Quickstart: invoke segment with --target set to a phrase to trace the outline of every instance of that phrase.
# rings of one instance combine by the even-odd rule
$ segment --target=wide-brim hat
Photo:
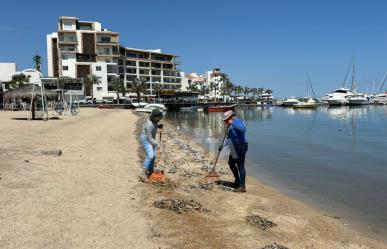
[[[161,117],[162,119],[163,115],[162,112],[158,109],[153,109],[151,113],[151,116],[149,117],[154,118],[159,118]]]
[[[223,113],[223,121],[226,121],[231,118],[237,115],[233,112],[235,111],[230,110]]]

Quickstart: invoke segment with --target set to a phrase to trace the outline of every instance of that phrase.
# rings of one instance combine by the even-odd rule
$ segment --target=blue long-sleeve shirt
[[[233,122],[229,128],[227,138],[227,144],[231,144],[229,143],[236,144],[243,144],[247,143],[247,141],[245,137],[246,129],[246,128],[242,121],[237,117],[235,117]]]

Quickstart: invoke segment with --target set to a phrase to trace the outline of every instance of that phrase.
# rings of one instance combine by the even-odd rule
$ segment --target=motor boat
[[[288,107],[293,106],[299,102],[299,100],[293,97],[289,98],[283,101],[281,105],[282,106]]]
[[[375,95],[374,99],[373,100],[374,103],[379,104],[387,105],[387,92],[384,93]]]
[[[230,105],[226,106],[222,105],[223,106],[209,106],[204,108],[204,111],[207,112],[225,112],[229,110],[234,110],[237,105],[238,104],[233,104],[235,105]]]
[[[364,94],[358,93],[354,93],[354,94],[347,96],[348,101],[348,105],[364,105],[369,104],[369,100],[368,99]]]
[[[140,108],[144,107],[150,103],[144,102],[132,102],[131,104],[136,108]]]
[[[295,108],[317,108],[317,107],[319,104],[315,99],[311,98],[307,98],[303,99],[297,103],[292,106]]]
[[[347,97],[355,94],[349,89],[345,88],[339,88],[341,89],[337,89],[328,95],[327,101],[329,105],[347,105],[349,102]]]
[[[157,109],[161,111],[161,112],[165,112],[167,110],[166,106],[162,104],[152,103],[153,104],[148,104],[142,108],[135,108],[136,112],[142,112],[151,113],[153,109]]]

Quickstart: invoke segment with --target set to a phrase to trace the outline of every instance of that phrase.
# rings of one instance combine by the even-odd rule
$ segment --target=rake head
[[[211,178],[218,178],[221,176],[214,170],[216,169],[213,169],[204,177],[208,179]]]
[[[152,183],[165,182],[166,178],[166,177],[162,171],[156,170],[149,176],[148,180]]]

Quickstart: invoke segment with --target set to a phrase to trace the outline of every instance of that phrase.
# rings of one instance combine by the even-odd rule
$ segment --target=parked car
[[[114,97],[102,97],[102,103],[105,104],[113,104],[114,102]]]
[[[93,102],[92,103],[92,98],[90,97],[85,97],[84,99],[78,100],[78,103],[81,104],[92,104]],[[96,103],[96,98],[94,98],[94,103]]]

